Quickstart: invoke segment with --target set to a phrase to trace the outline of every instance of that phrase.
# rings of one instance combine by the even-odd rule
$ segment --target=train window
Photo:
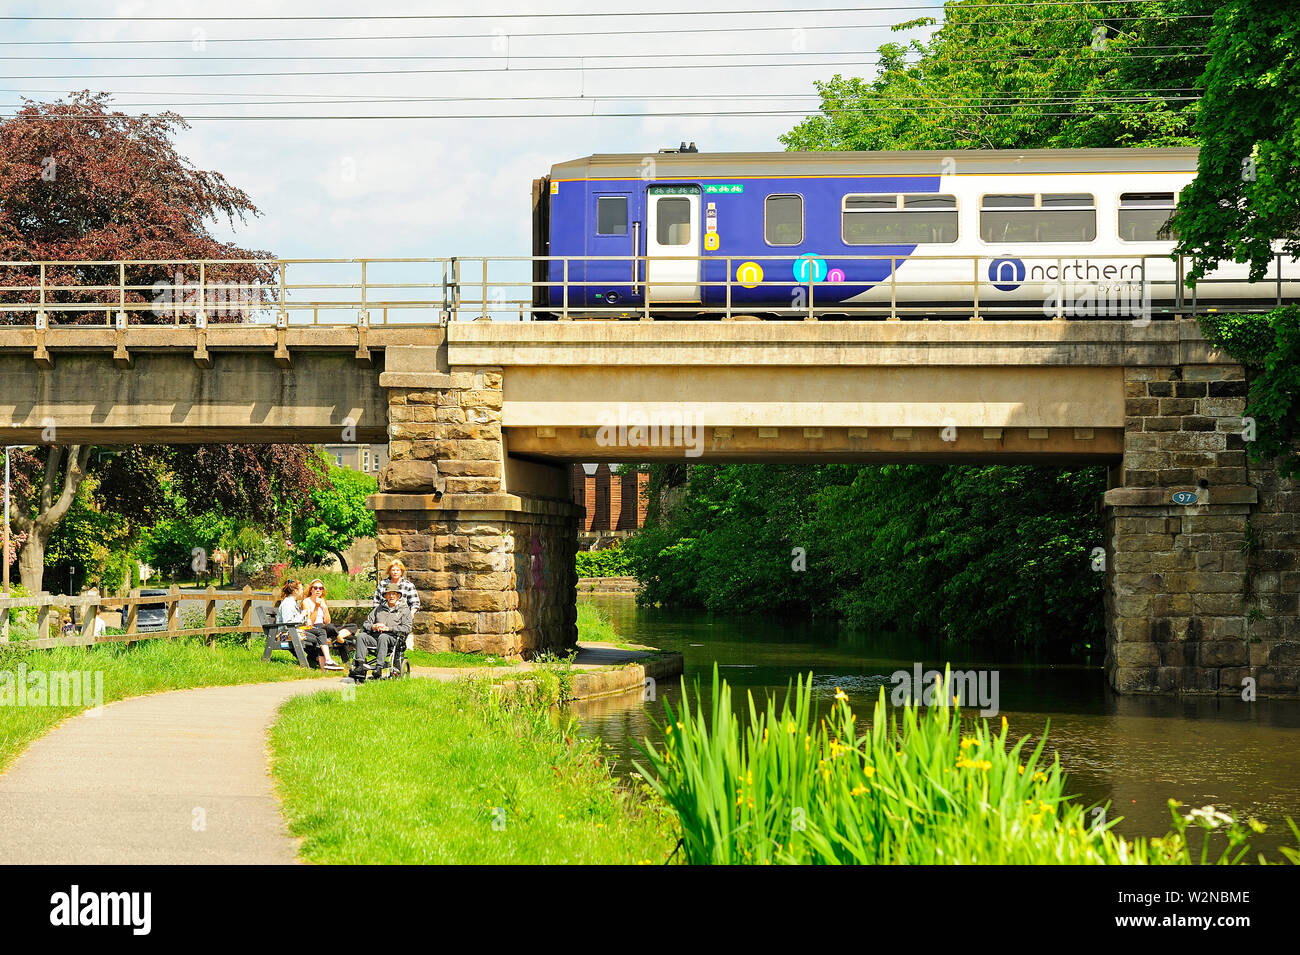
[[[626,235],[628,230],[628,204],[627,197],[621,196],[603,196],[597,198],[597,227],[596,231],[598,235]]]
[[[1094,197],[1090,194],[1020,194],[1016,195],[985,195],[981,201],[980,224],[981,238],[987,242],[1073,242],[1092,241],[1096,238],[1096,213]]]
[[[804,240],[803,198],[798,195],[769,195],[765,201],[765,240],[769,245],[780,246],[800,245]]]
[[[1120,195],[1118,218],[1119,239],[1127,241],[1170,241],[1175,237],[1167,227],[1168,221],[1175,209],[1175,198],[1173,193],[1125,193]]]
[[[948,243],[957,241],[957,210],[955,197],[950,195],[888,195],[845,196],[843,206],[842,231],[844,242],[850,245]]]
[[[690,227],[691,211],[691,200],[687,198],[669,197],[656,198],[657,232],[657,243],[661,246],[686,245],[691,241]]]

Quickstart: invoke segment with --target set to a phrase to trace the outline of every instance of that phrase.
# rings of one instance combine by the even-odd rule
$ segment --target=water
[[[955,644],[894,634],[857,631],[831,623],[638,608],[630,598],[588,597],[608,614],[625,640],[683,653],[688,686],[699,680],[707,712],[713,664],[732,686],[736,708],[743,710],[748,689],[761,709],[768,694],[783,695],[790,680],[811,670],[819,705],[829,708],[838,685],[849,695],[854,712],[869,713],[882,685],[891,690],[890,673],[921,662],[925,669],[995,669],[999,672],[1000,716],[1007,716],[1012,736],[1037,735],[1049,723],[1049,747],[1058,750],[1073,793],[1090,805],[1110,803],[1108,818],[1124,817],[1116,829],[1128,837],[1163,835],[1169,828],[1168,798],[1176,798],[1190,808],[1209,804],[1266,822],[1270,830],[1250,840],[1253,847],[1265,850],[1296,843],[1284,826],[1288,815],[1300,825],[1300,702],[1285,701],[1244,702],[1237,698],[1169,698],[1118,696],[1108,689],[1101,667],[1064,663],[1030,653],[993,655]],[[606,741],[620,773],[633,773],[638,743],[647,737],[659,743],[664,700],[678,706],[681,694],[676,679],[657,687],[657,701],[643,703],[636,694],[575,704],[572,710],[584,730]]]

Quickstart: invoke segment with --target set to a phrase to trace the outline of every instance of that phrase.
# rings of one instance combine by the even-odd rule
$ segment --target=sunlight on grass
[[[663,805],[613,777],[595,742],[578,736],[545,708],[498,701],[478,682],[444,683],[415,679],[362,686],[351,700],[339,693],[315,694],[287,701],[272,732],[273,772],[292,833],[303,837],[302,858],[316,863],[662,863],[676,842]]]

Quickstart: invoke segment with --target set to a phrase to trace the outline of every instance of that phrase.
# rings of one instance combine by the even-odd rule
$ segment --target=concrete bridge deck
[[[1300,490],[1246,457],[1244,370],[1208,347],[1193,320],[1123,321],[1000,322],[455,322],[439,325],[253,325],[0,328],[0,423],[12,442],[117,443],[389,441],[390,461],[371,504],[377,512],[379,559],[402,555],[425,603],[415,625],[421,646],[518,655],[574,644],[576,519],[565,462],[574,460],[973,461],[1104,463],[1112,466],[1104,502],[1108,669],[1112,685],[1124,692],[1183,692],[1300,695]]]

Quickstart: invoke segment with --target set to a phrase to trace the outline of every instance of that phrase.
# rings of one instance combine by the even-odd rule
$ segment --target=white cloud
[[[182,77],[6,81],[3,85],[31,90],[108,89],[123,103],[171,103],[183,113],[299,115],[317,110],[325,114],[618,112],[815,107],[815,100],[722,100],[722,95],[813,93],[812,80],[841,72],[871,75],[869,67],[597,71],[594,58],[586,71],[509,72],[502,56],[477,73],[394,73],[448,64],[417,59],[312,61],[301,56],[382,52],[410,56],[493,56],[493,38],[445,39],[451,33],[672,29],[735,25],[737,19],[709,18],[517,20],[206,21],[203,14],[266,16],[276,14],[344,15],[375,12],[350,0],[324,0],[309,5],[279,2],[143,2],[117,3],[103,15],[188,16],[184,22],[32,22],[10,24],[8,39],[167,39],[184,41],[166,46],[24,47],[53,56],[127,54],[172,56],[148,61],[32,60],[14,73],[179,73]],[[795,124],[797,116],[631,117],[598,118],[220,122],[196,120],[179,138],[180,147],[198,166],[217,170],[251,195],[264,214],[241,228],[216,227],[217,235],[288,257],[528,255],[530,182],[556,162],[595,152],[639,152],[693,140],[702,151],[780,149],[777,136]],[[773,32],[528,38],[516,35],[509,39],[510,66],[519,67],[525,55],[763,52],[775,63],[796,61],[784,53],[839,51],[872,60],[878,44],[899,38],[886,29],[902,13],[806,14],[784,11],[743,23],[782,26]],[[240,106],[233,101],[294,99],[309,94],[339,96],[571,96],[581,93],[585,100]],[[507,13],[506,5],[404,4],[384,12]],[[545,9],[594,13],[653,7],[645,0],[606,4],[583,0]],[[213,73],[358,70],[354,76],[216,77]],[[223,37],[320,36],[338,40],[295,44],[226,42]],[[41,16],[85,14],[72,3],[42,3]],[[437,39],[355,40],[371,34],[431,34]],[[694,100],[595,100],[615,96],[697,96]],[[844,30],[807,30],[801,38],[787,27],[840,24]],[[18,4],[0,3],[0,12],[23,15]],[[190,48],[196,30],[205,39],[202,52]],[[253,60],[218,60],[226,55],[272,57]],[[691,9],[691,4],[668,2],[668,9]]]

